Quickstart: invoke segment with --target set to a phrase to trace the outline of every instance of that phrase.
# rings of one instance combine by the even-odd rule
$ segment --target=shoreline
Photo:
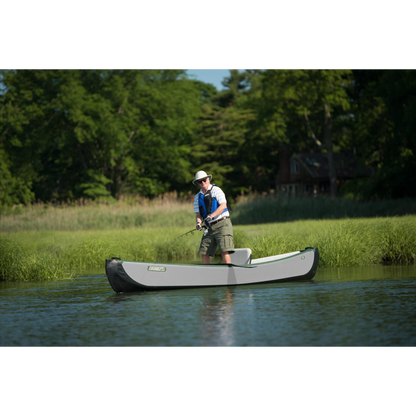
[[[71,277],[88,268],[102,267],[106,258],[117,257],[133,261],[163,261],[176,262],[197,260],[200,236],[196,231],[193,235],[181,238],[174,243],[174,239],[192,227],[193,223],[189,222],[189,226],[171,227],[141,227],[125,229],[102,230],[46,231],[24,231],[0,233],[0,281],[43,281],[64,279]],[[319,220],[305,220],[281,223],[271,223],[251,225],[234,225],[234,247],[251,247],[254,258],[299,250],[309,246],[318,247],[321,255],[319,267],[335,267],[366,266],[380,264],[406,265],[415,263],[416,255],[416,215],[408,215],[403,217],[355,219]]]

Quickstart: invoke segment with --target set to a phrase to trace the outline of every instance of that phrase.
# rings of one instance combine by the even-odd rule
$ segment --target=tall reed
[[[98,273],[104,273],[104,260],[113,257],[136,261],[163,262],[201,261],[198,252],[201,233],[196,232],[192,235],[173,241],[190,228],[168,226],[164,228],[143,227],[134,229],[114,230],[19,232],[0,235],[0,280],[44,280],[69,277],[83,273],[85,269],[96,268]],[[318,247],[320,252],[320,267],[338,267],[380,264],[413,264],[416,258],[416,215],[393,218],[326,220],[314,220],[239,226],[234,227],[235,247],[250,247],[255,258],[299,250],[309,246]]]
[[[238,198],[233,214],[233,220],[235,224],[258,224],[274,222],[281,222],[311,219],[327,219],[360,218],[400,216],[408,214],[416,214],[416,199],[389,200],[381,201],[362,202],[339,198],[333,200],[328,197],[293,197],[280,194],[272,194],[268,195],[243,195]]]
[[[132,229],[144,227],[155,228],[173,226],[187,227],[194,224],[193,209],[193,194],[181,195],[170,193],[151,200],[139,197],[121,198],[118,202],[82,201],[64,204],[48,204],[40,203],[27,206],[0,207],[0,232],[11,232],[35,230],[40,231],[50,230],[57,231]],[[232,216],[234,225],[257,224],[313,219],[368,218],[372,217],[399,216],[416,213],[416,199],[388,201],[374,201],[366,203],[344,199],[316,198],[295,198],[273,194],[264,196],[256,195],[240,196],[232,210]]]
[[[193,195],[179,196],[175,194],[168,194],[153,200],[142,198],[123,198],[117,202],[110,203],[83,201],[67,204],[37,204],[27,207],[17,206],[0,209],[0,280],[44,280],[70,277],[88,268],[94,267],[103,272],[105,258],[118,257],[135,261],[166,261],[175,262],[199,260],[198,250],[201,233],[174,241],[175,238],[194,227]],[[321,254],[320,266],[335,267],[375,264],[413,264],[416,257],[416,215],[388,218],[368,218],[372,216],[400,215],[416,211],[415,200],[383,201],[366,204],[343,200],[284,198],[273,196],[255,197],[241,197],[232,212],[235,246],[252,248],[254,258],[298,250],[308,246],[317,246]],[[299,218],[315,218],[320,220],[296,220]],[[343,218],[337,220],[324,218]]]
[[[63,256],[55,256],[49,252],[32,253],[22,249],[16,242],[6,239],[0,238],[0,280],[17,281],[37,281],[52,280],[70,278],[74,276],[74,272],[71,268],[70,262]]]
[[[38,203],[27,206],[0,207],[0,232],[13,232],[27,230],[51,230],[55,231],[62,230],[74,231],[79,230],[91,230],[130,229],[144,226],[149,227],[165,227],[167,222],[181,226],[192,223],[193,209],[193,199],[191,195],[179,196],[175,193],[170,193],[151,200],[139,197],[133,198],[122,198],[118,201],[109,202],[82,200],[65,204]]]
[[[257,226],[244,226],[240,227],[247,234],[252,236],[252,243],[253,257],[257,258],[279,253],[294,251],[309,246],[318,247],[321,255],[320,260],[320,267],[333,267],[360,266],[376,264],[413,264],[416,259],[416,215],[395,218],[354,219],[310,221],[299,221],[287,223],[264,224]]]

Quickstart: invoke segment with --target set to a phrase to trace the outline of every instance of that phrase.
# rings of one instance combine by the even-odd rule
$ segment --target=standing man
[[[195,176],[194,185],[200,188],[194,199],[194,211],[196,214],[196,228],[200,231],[205,224],[208,232],[203,235],[200,246],[199,251],[202,257],[203,264],[210,264],[210,257],[215,256],[217,245],[220,249],[222,257],[222,263],[231,264],[230,253],[234,253],[233,232],[232,225],[224,192],[216,185],[210,183],[213,175],[207,175],[205,171],[198,171]]]

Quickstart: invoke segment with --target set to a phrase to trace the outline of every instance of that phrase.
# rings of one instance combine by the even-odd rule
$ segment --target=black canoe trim
[[[124,269],[119,261],[115,259],[106,260],[106,273],[111,286],[115,292],[119,293],[124,292],[131,292],[136,291],[145,290],[146,286],[144,286],[136,282],[128,276]]]

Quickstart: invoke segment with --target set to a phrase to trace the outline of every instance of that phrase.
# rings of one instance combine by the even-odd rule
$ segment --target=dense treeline
[[[64,201],[77,199],[115,198],[131,193],[150,197],[171,191],[188,192],[195,170],[203,169],[213,173],[215,181],[231,196],[247,190],[266,191],[274,188],[279,168],[279,147],[289,143],[294,151],[318,151],[327,153],[330,161],[334,152],[355,150],[360,164],[374,168],[375,174],[367,179],[348,184],[345,191],[361,199],[394,198],[416,195],[416,71],[360,70],[265,70],[230,71],[230,76],[224,79],[225,90],[217,91],[214,86],[190,79],[180,70],[20,70],[0,71],[0,205],[8,205],[36,201]]]

